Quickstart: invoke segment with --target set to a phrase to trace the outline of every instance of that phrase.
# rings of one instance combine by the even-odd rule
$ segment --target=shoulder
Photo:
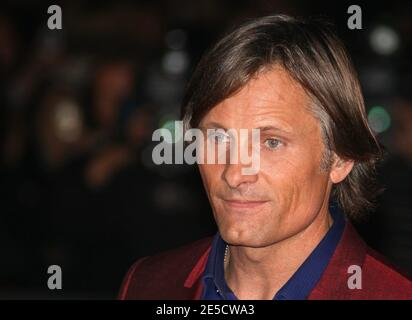
[[[384,257],[372,249],[368,247],[362,269],[363,286],[366,290],[366,294],[377,296],[381,299],[412,299],[412,282],[410,277],[405,273],[393,265]]]
[[[347,222],[342,238],[337,247],[325,271],[317,285],[308,298],[313,299],[352,300],[350,299],[367,300],[381,300],[412,299],[412,284],[411,280],[408,276],[392,265],[382,256],[368,246],[362,239],[351,224]]]
[[[163,294],[166,298],[171,297],[172,292],[183,288],[186,279],[198,261],[211,244],[213,237],[206,237],[178,248],[162,252],[158,254],[141,258],[133,264],[127,273],[123,281],[118,298],[123,299],[133,298],[138,299],[152,298],[160,299]]]

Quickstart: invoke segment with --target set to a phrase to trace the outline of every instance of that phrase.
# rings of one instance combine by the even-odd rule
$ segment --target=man
[[[362,94],[356,75],[343,46],[333,33],[323,23],[302,21],[284,15],[277,15],[258,19],[245,24],[220,40],[202,59],[194,73],[183,102],[183,119],[186,129],[198,128],[205,132],[209,129],[260,129],[259,147],[260,157],[259,170],[253,174],[242,174],[243,163],[198,164],[219,231],[213,238],[206,238],[181,248],[137,261],[127,274],[120,292],[120,299],[412,299],[412,283],[408,278],[391,267],[361,240],[349,221],[361,217],[363,212],[371,208],[373,198],[377,192],[373,178],[376,163],[381,157],[381,149],[368,124]],[[216,136],[217,144],[224,143]]]

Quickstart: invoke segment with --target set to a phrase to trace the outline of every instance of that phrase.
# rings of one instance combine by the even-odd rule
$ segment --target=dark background
[[[202,53],[224,32],[246,19],[274,13],[284,13],[303,16],[322,15],[332,21],[351,54],[360,76],[371,124],[387,151],[387,157],[379,171],[379,178],[387,191],[379,198],[377,210],[356,226],[369,244],[383,253],[394,263],[412,274],[412,197],[410,184],[412,176],[412,124],[411,67],[412,37],[411,2],[387,1],[383,4],[360,1],[349,2],[280,0],[274,1],[165,0],[161,1],[4,1],[0,4],[0,266],[0,298],[115,298],[126,270],[139,257],[181,245],[215,232],[216,228],[196,167],[184,165],[155,166],[151,159],[153,129],[170,126],[179,116],[180,100],[190,74]],[[61,266],[63,273],[63,290],[50,291],[47,287],[47,267],[54,264]],[[61,5],[63,15],[63,30],[47,29],[47,7],[53,4]],[[357,3],[362,9],[362,30],[349,30],[347,7]]]

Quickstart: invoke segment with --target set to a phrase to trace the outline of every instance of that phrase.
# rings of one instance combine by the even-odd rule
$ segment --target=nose
[[[242,174],[242,168],[245,166],[240,163],[236,164],[226,164],[225,168],[223,172],[223,180],[232,188],[241,188],[248,185],[256,182],[258,178],[258,174]]]

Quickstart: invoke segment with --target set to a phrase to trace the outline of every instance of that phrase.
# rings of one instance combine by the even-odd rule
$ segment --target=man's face
[[[255,175],[242,175],[242,169],[251,165],[240,164],[198,164],[219,230],[224,240],[231,244],[253,247],[264,247],[281,241],[297,234],[310,225],[327,203],[331,185],[328,174],[319,169],[324,149],[319,122],[308,109],[310,101],[302,88],[282,69],[278,67],[258,75],[236,94],[215,106],[200,122],[200,128],[247,129],[260,128],[260,169]]]

